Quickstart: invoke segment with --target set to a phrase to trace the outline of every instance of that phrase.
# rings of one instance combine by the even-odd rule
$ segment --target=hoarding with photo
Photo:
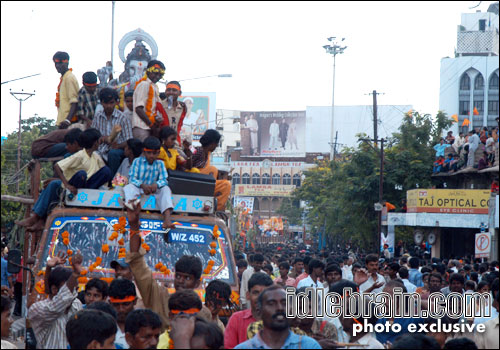
[[[242,156],[250,156],[289,157],[305,157],[306,150],[305,139],[306,117],[305,111],[274,111],[270,112],[241,112],[240,127],[242,152]]]
[[[191,135],[193,141],[198,141],[207,129],[215,129],[216,125],[216,93],[214,92],[201,93],[195,92],[188,92],[179,97],[179,100],[185,103],[187,108],[187,113],[185,117],[181,131],[181,135]]]

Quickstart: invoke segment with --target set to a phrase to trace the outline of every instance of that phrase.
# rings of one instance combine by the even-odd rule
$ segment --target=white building
[[[499,113],[499,28],[498,3],[491,5],[487,12],[479,12],[462,14],[461,23],[457,29],[457,46],[454,58],[446,57],[441,60],[440,77],[440,110],[451,116],[457,114],[459,122],[454,124],[452,129],[456,135],[459,131],[466,132],[473,127],[477,129],[484,126],[492,127],[497,125],[495,120]],[[466,117],[470,122],[469,127],[462,125]],[[477,111],[479,115],[474,115],[474,107]]]
[[[338,132],[337,147],[337,152],[341,151],[343,147],[357,147],[358,143],[358,139],[357,134],[364,133],[372,139],[374,135],[373,118],[373,107],[370,105],[360,105],[358,106],[335,106],[334,121],[334,131]],[[306,108],[306,150],[308,153],[325,152],[330,152],[331,122],[331,106],[327,107],[317,107],[315,106]],[[402,122],[405,113],[412,109],[412,105],[379,105],[377,109],[378,113],[378,138],[386,138],[392,136],[392,133],[397,132]]]

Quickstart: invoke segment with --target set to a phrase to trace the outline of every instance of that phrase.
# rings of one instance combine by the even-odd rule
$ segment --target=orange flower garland
[[[101,250],[102,248],[102,252],[105,254],[107,254],[109,251],[109,245],[107,244],[103,244]]]
[[[73,254],[73,251],[69,249],[67,251],[67,255],[70,256]]]
[[[160,262],[155,265],[155,269],[159,271],[164,274],[169,275],[171,274],[170,268],[169,270],[162,262]]]
[[[40,294],[45,294],[45,287],[44,282],[45,281],[41,280],[37,282],[35,286],[36,291]]]
[[[37,276],[40,276],[45,275],[45,271],[41,270],[37,273]]]
[[[212,241],[209,245],[210,247],[215,249],[217,247],[217,243],[214,241]]]
[[[122,237],[118,242],[119,245],[121,246],[125,245],[124,239]]]
[[[148,252],[150,251],[150,248],[148,244],[146,243],[142,243],[142,247]]]

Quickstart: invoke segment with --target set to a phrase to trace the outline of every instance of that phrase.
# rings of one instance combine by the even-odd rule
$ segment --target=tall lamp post
[[[332,100],[331,124],[331,130],[330,145],[331,149],[330,154],[330,160],[334,160],[334,104],[335,82],[335,72],[336,54],[342,54],[347,47],[348,46],[342,46],[336,41],[336,37],[329,37],[328,40],[332,44],[323,46],[327,53],[333,55],[333,77]],[[345,41],[345,38],[342,38],[341,41]]]
[[[28,99],[32,96],[35,95],[35,90],[33,93],[29,93],[25,92],[22,89],[22,92],[12,92],[10,89],[10,94],[19,101],[19,121],[18,119],[19,125],[18,137],[17,154],[17,172],[21,171],[20,170],[21,154],[21,126],[22,120],[21,116],[22,106],[22,102],[26,101]],[[16,185],[17,192],[19,192],[19,186],[20,182],[18,181]]]

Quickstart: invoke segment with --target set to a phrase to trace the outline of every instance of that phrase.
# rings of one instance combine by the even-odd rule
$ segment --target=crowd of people
[[[495,162],[495,153],[499,146],[498,127],[492,128],[483,127],[479,133],[474,128],[465,135],[461,131],[458,137],[454,136],[452,131],[448,131],[447,136],[441,139],[439,143],[434,146],[435,154],[435,160],[433,164],[433,173],[452,173],[463,169],[474,168],[478,170],[482,170],[489,167],[492,167]],[[476,150],[482,149],[482,158],[476,159]]]
[[[210,155],[218,146],[222,136],[215,130],[207,129],[199,141],[201,145],[194,148],[189,137],[180,138],[180,131],[185,114],[185,106],[177,99],[181,94],[181,85],[173,80],[166,85],[165,101],[161,101],[156,83],[162,78],[165,68],[162,62],[155,60],[149,62],[145,76],[136,84],[135,89],[128,90],[124,95],[125,103],[120,111],[120,97],[115,89],[107,87],[97,89],[97,75],[93,72],[86,72],[83,76],[83,87],[78,90],[78,83],[69,67],[69,54],[57,51],[53,58],[56,69],[62,76],[56,97],[58,129],[34,141],[32,145],[33,158],[50,158],[65,157],[54,164],[54,177],[45,181],[44,188],[33,208],[31,216],[15,223],[32,232],[41,231],[52,204],[58,201],[63,187],[75,197],[79,188],[98,189],[108,189],[117,184],[124,187],[125,198],[124,205],[131,209],[131,203],[139,201],[142,194],[154,194],[164,217],[164,229],[172,228],[169,217],[173,207],[167,179],[167,170],[179,170],[210,175],[216,179],[215,194],[217,201],[217,210],[223,211],[231,191],[231,184],[210,162]]]
[[[146,252],[141,245],[140,235],[133,233],[137,226],[139,211],[135,206],[128,218],[131,225],[130,249],[126,256],[111,263],[116,278],[109,283],[97,278],[89,279],[83,292],[77,293],[78,279],[82,274],[82,255],[73,255],[68,270],[68,257],[65,252],[59,252],[48,260],[45,271],[46,298],[33,303],[28,309],[27,316],[35,335],[38,348],[161,348],[283,348],[287,349],[316,348],[422,349],[499,348],[499,279],[498,262],[483,262],[474,258],[445,259],[411,256],[407,253],[398,258],[384,258],[377,254],[364,254],[350,250],[337,249],[332,252],[305,250],[299,245],[271,244],[233,253],[240,287],[239,305],[235,305],[230,285],[220,280],[212,280],[205,288],[203,301],[195,290],[201,288],[202,263],[198,257],[184,255],[175,263],[173,295],[155,280],[145,261]],[[342,294],[347,288],[365,295],[376,295],[381,292],[393,294],[398,290],[420,294],[421,306],[405,301],[405,308],[427,308],[427,300],[432,293],[467,295],[476,292],[490,295],[491,304],[480,307],[491,309],[489,317],[478,313],[468,318],[463,316],[457,319],[446,316],[441,319],[441,324],[484,324],[485,332],[451,332],[443,330],[425,333],[408,331],[412,325],[431,325],[437,321],[433,318],[372,318],[328,317],[287,317],[288,302],[285,287],[304,294],[307,288]],[[2,293],[2,346],[12,346],[8,341],[12,303],[8,293]],[[354,332],[355,323],[384,324],[386,321],[401,325],[401,332],[386,330],[380,332]],[[5,288],[2,267],[2,291],[10,290],[9,283]],[[349,304],[353,310],[361,306]],[[325,307],[320,300],[317,308]],[[314,305],[309,298],[309,309]],[[233,311],[228,318],[227,310]]]

